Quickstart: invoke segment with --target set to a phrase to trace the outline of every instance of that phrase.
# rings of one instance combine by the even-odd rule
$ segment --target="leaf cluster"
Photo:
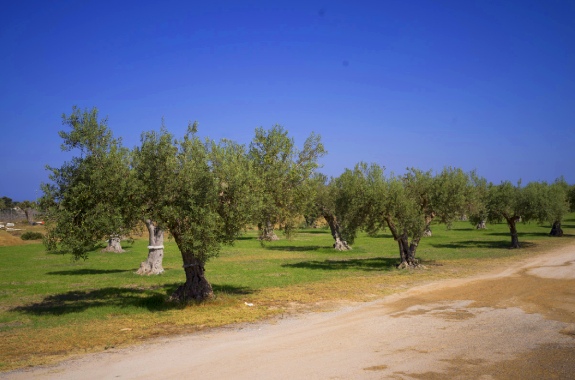
[[[132,226],[126,217],[124,197],[130,192],[129,184],[125,179],[129,177],[129,152],[121,146],[121,141],[113,138],[107,127],[105,119],[98,121],[98,112],[95,108],[86,112],[75,108],[70,116],[63,115],[62,120],[63,124],[70,128],[70,132],[62,131],[58,134],[65,140],[61,149],[68,151],[77,149],[81,153],[59,168],[47,167],[50,173],[49,177],[52,183],[42,184],[43,195],[38,202],[44,211],[47,230],[46,242],[49,249],[57,249],[57,245],[65,251],[71,252],[77,257],[84,257],[87,251],[94,248],[98,241],[108,236],[130,230]]]
[[[494,222],[508,221],[512,219],[517,220],[521,219],[523,222],[536,221],[540,223],[560,221],[569,210],[569,205],[568,196],[569,186],[560,179],[551,185],[545,182],[531,182],[522,187],[520,182],[515,186],[508,181],[504,181],[498,185],[489,184],[487,188],[486,203],[487,219]]]
[[[283,226],[285,232],[289,235],[293,228],[297,217],[303,214],[312,207],[318,183],[312,180],[315,170],[319,167],[318,160],[326,153],[319,135],[312,133],[305,141],[302,149],[298,150],[295,146],[294,140],[288,136],[288,132],[282,126],[276,125],[267,131],[262,128],[256,129],[254,138],[250,145],[248,156],[253,165],[257,185],[254,189],[259,195],[261,201],[254,221],[259,224],[278,224]]]

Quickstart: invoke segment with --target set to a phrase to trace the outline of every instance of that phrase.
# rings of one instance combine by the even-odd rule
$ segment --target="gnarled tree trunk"
[[[550,236],[561,237],[563,236],[563,231],[561,227],[561,221],[555,221],[552,226],[552,228],[550,234],[549,234]]]
[[[351,248],[346,241],[342,239],[339,224],[335,215],[327,210],[322,210],[322,214],[324,218],[328,224],[333,238],[335,242],[333,248],[338,251],[351,250]]]
[[[114,235],[109,238],[107,243],[107,247],[102,250],[102,252],[105,252],[122,253],[126,251],[122,249],[121,244],[121,237],[118,235]]]
[[[258,224],[259,232],[259,238],[260,240],[269,241],[275,241],[279,240],[279,237],[275,234],[274,229],[274,225],[268,220],[267,222]]]
[[[511,238],[511,247],[509,248],[520,248],[520,246],[518,238],[518,234],[516,226],[517,221],[519,221],[521,217],[515,216],[511,217],[505,217],[506,220],[510,230]]]
[[[213,297],[213,290],[211,285],[207,280],[205,276],[205,271],[204,264],[199,260],[194,257],[192,253],[188,252],[182,252],[182,256],[184,259],[184,268],[186,275],[186,282],[182,285],[170,296],[170,300],[181,302],[194,301],[202,301]]]
[[[436,214],[434,212],[430,214],[432,215],[426,215],[425,218],[425,229],[423,233],[423,236],[426,237],[430,237],[432,236],[432,232],[430,227],[431,223],[434,218]]]
[[[408,237],[407,233],[405,231],[400,234],[396,227],[391,220],[391,218],[387,217],[386,221],[394,239],[397,241],[400,255],[401,262],[397,267],[400,269],[417,267],[419,264],[417,259],[415,259],[415,254],[419,239],[414,239],[411,244],[409,244]]]
[[[211,284],[206,280],[205,273],[204,263],[197,258],[194,253],[188,250],[183,250],[180,244],[180,236],[172,231],[174,238],[180,249],[183,261],[183,265],[186,275],[186,282],[182,285],[170,296],[170,300],[180,302],[195,301],[199,302],[213,297],[213,290]]]
[[[163,265],[162,267],[164,252],[164,248],[163,244],[164,238],[164,233],[163,229],[159,227],[152,221],[148,219],[145,223],[149,233],[148,255],[147,260],[141,263],[140,267],[136,273],[140,275],[145,275],[160,274],[164,272]]]

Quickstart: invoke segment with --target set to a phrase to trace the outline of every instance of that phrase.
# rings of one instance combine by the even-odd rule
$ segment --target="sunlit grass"
[[[147,254],[147,240],[141,239],[124,246],[127,252],[122,254],[92,252],[88,260],[75,261],[65,255],[46,253],[43,246],[37,243],[14,246],[0,246],[0,371],[59,360],[69,355],[103,350],[137,342],[153,337],[189,332],[234,323],[249,322],[299,311],[331,308],[343,302],[360,302],[373,300],[416,284],[444,278],[458,277],[504,265],[514,260],[573,242],[575,227],[574,214],[564,224],[565,238],[547,237],[550,227],[528,224],[519,226],[519,238],[524,248],[510,251],[510,237],[506,225],[489,225],[487,230],[475,230],[468,222],[457,222],[449,230],[443,225],[433,225],[433,236],[422,240],[417,253],[426,269],[416,270],[397,270],[398,252],[396,243],[386,231],[374,237],[360,235],[350,252],[336,252],[331,248],[332,242],[328,229],[303,230],[291,240],[282,240],[261,245],[254,232],[249,232],[233,246],[224,248],[220,256],[206,264],[207,276],[214,288],[216,299],[200,304],[180,305],[167,302],[167,298],[184,280],[181,258],[173,240],[165,243],[164,275],[139,277],[135,272]]]

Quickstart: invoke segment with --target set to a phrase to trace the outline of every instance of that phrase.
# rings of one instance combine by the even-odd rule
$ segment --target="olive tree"
[[[307,138],[301,150],[296,149],[293,139],[288,136],[288,132],[282,126],[276,125],[267,131],[261,128],[256,129],[255,136],[250,145],[249,156],[253,164],[257,178],[257,185],[255,189],[261,200],[260,207],[255,217],[260,233],[260,240],[277,240],[278,238],[274,231],[276,225],[282,226],[288,235],[294,226],[296,218],[304,214],[313,198],[314,187],[310,179],[318,165],[318,159],[326,153],[322,144],[320,136],[313,133]]]
[[[159,132],[148,132],[143,134],[141,144],[135,153],[135,168],[140,186],[146,194],[144,198],[154,205],[148,211],[150,218],[168,230],[173,237],[181,253],[186,280],[172,295],[171,299],[180,301],[195,300],[200,301],[213,296],[213,290],[205,275],[205,265],[208,260],[218,255],[222,244],[231,244],[237,238],[252,216],[251,211],[256,202],[252,184],[253,177],[251,166],[243,147],[230,141],[224,141],[218,144],[208,139],[202,141],[197,135],[197,124],[192,124],[183,139],[175,140],[164,128]]]
[[[548,221],[552,224],[552,228],[550,232],[550,236],[555,236],[559,237],[564,235],[561,226],[563,219],[572,207],[569,198],[569,186],[563,177],[557,179],[554,183],[550,185],[548,198],[550,203],[547,208],[549,212],[548,217]]]
[[[518,221],[527,222],[534,220],[543,223],[556,218],[561,214],[566,207],[565,199],[553,194],[559,187],[550,188],[545,182],[532,182],[522,188],[520,181],[517,185],[512,185],[509,181],[505,181],[498,185],[490,184],[488,188],[487,204],[488,216],[488,220],[496,222],[500,222],[504,220],[508,225],[511,237],[511,248],[520,248],[517,226]],[[556,203],[558,199],[560,202]]]
[[[75,106],[71,114],[62,116],[63,124],[69,127],[71,131],[60,131],[59,135],[63,140],[61,147],[63,151],[79,151],[79,155],[66,162],[60,168],[48,167],[51,183],[42,184],[43,195],[40,199],[40,204],[45,213],[47,233],[45,240],[48,249],[60,249],[71,252],[77,257],[86,257],[87,252],[93,249],[104,238],[119,242],[119,237],[122,231],[130,231],[134,226],[130,218],[126,218],[131,190],[128,150],[122,147],[120,139],[115,139],[107,126],[107,119],[98,120],[98,109],[82,111]]]
[[[358,230],[364,230],[372,234],[388,228],[398,244],[400,259],[399,267],[416,266],[415,252],[416,242],[422,236],[425,225],[423,216],[414,197],[410,196],[402,178],[393,175],[385,176],[384,168],[376,164],[368,165],[360,162],[353,170],[347,169],[341,176],[336,179],[336,183],[340,190],[336,209],[341,218],[347,241],[353,241]]]
[[[340,223],[336,213],[336,204],[338,188],[337,188],[333,179],[329,179],[324,175],[318,172],[313,178],[315,185],[315,198],[313,204],[313,211],[314,217],[318,215],[324,218],[330,229],[331,234],[334,240],[333,248],[339,251],[350,250],[352,249],[348,242],[343,238]]]
[[[488,203],[489,185],[487,181],[484,177],[480,177],[474,170],[469,175],[468,202],[467,209],[468,219],[472,225],[474,225],[476,229],[487,229],[486,224],[488,217],[488,208],[487,210]]]
[[[436,219],[445,224],[450,225],[454,221],[460,218],[469,209],[470,197],[470,193],[469,188],[470,184],[468,175],[459,168],[446,167],[440,172],[435,175],[430,171],[424,172],[418,169],[410,168],[403,178],[405,185],[410,197],[414,199],[420,209],[425,222],[425,228],[423,236],[431,236],[431,222]]]
[[[359,229],[363,229],[370,233],[374,233],[382,229],[388,229],[397,242],[401,260],[399,267],[417,267],[416,251],[422,237],[426,234],[430,236],[430,224],[435,218],[443,223],[450,224],[469,210],[472,202],[469,177],[461,169],[447,168],[435,175],[430,171],[425,172],[412,168],[403,176],[385,175],[384,168],[376,164],[368,165],[360,162],[353,170],[347,170],[335,181],[339,188],[336,211],[340,217],[346,233],[350,234],[348,240],[353,238]]]
[[[551,226],[550,236],[558,237],[563,236],[563,231],[561,227],[564,216],[569,210],[569,204],[567,199],[568,187],[567,183],[561,177],[551,184],[544,182],[531,182],[524,188],[525,195],[534,218],[540,223],[549,223]]]

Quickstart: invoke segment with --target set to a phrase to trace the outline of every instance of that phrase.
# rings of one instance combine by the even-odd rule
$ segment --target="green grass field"
[[[385,232],[375,237],[359,236],[350,252],[337,252],[331,249],[332,239],[327,229],[302,230],[291,240],[282,240],[261,245],[253,232],[249,232],[233,246],[224,248],[220,256],[206,264],[207,276],[215,291],[216,299],[200,304],[180,305],[167,302],[167,298],[184,280],[181,258],[174,242],[170,240],[165,243],[164,275],[144,277],[134,274],[147,254],[147,239],[137,239],[133,244],[124,246],[127,252],[120,254],[92,252],[88,260],[73,261],[69,255],[47,254],[42,244],[36,243],[13,246],[0,246],[0,370],[4,371],[25,366],[48,363],[81,353],[98,351],[139,342],[152,337],[190,332],[232,323],[249,322],[299,311],[328,309],[344,302],[357,302],[373,300],[413,285],[439,279],[457,277],[506,265],[513,260],[571,243],[575,237],[575,214],[570,214],[563,226],[566,234],[563,238],[547,237],[551,227],[534,224],[519,224],[521,250],[509,250],[510,238],[506,224],[489,225],[487,230],[475,230],[468,222],[457,222],[449,230],[443,225],[433,225],[433,237],[423,238],[416,254],[426,267],[420,270],[397,270],[398,254],[396,242]]]

